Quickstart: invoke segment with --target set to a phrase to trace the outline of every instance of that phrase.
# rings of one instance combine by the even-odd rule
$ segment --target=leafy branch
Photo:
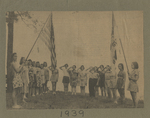
[[[37,30],[36,26],[32,24],[27,24],[24,20],[24,19],[21,14],[17,11],[18,14],[22,20],[26,25],[26,26],[30,28],[30,26],[32,26]],[[28,17],[30,20],[32,18],[29,14]]]

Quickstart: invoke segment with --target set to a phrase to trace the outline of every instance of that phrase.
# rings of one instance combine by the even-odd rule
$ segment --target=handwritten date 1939
[[[67,117],[71,116],[75,117],[80,115],[80,117],[84,117],[84,111],[83,110],[75,111],[77,110],[73,110],[69,111],[68,110],[64,111],[65,112],[61,111],[60,116],[60,117],[69,116]]]

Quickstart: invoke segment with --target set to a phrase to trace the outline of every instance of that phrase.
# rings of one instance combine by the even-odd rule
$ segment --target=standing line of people
[[[87,81],[89,77],[89,94],[91,97],[95,97],[99,95],[98,89],[100,86],[101,90],[101,94],[103,97],[103,92],[106,97],[106,91],[107,89],[108,97],[111,98],[112,98],[111,91],[113,94],[114,99],[116,99],[116,90],[115,79],[116,81],[115,75],[112,75],[111,67],[109,66],[108,65],[105,69],[103,65],[101,65],[101,66],[97,68],[98,67],[91,67],[85,70],[84,66],[83,65],[78,69],[76,71],[76,66],[74,65],[68,69],[68,64],[66,64],[62,66],[59,68],[63,71],[64,75],[63,77],[64,91],[66,94],[68,91],[68,86],[70,82],[72,94],[76,94],[76,86],[80,86],[80,90],[82,95],[85,95],[85,88],[87,85]],[[98,69],[100,68],[101,70]],[[106,75],[106,79],[105,77]]]
[[[102,96],[108,96],[108,98],[112,100],[113,98],[114,103],[117,103],[117,89],[120,96],[120,99],[121,103],[124,103],[125,97],[125,90],[126,74],[124,70],[124,65],[121,63],[118,65],[119,73],[114,75],[112,71],[110,66],[108,65],[104,68],[103,64],[98,67],[90,67],[87,69],[85,69],[84,65],[80,65],[82,66],[76,70],[76,65],[71,66],[73,67],[68,68],[68,64],[66,64],[60,67],[60,68],[63,72],[63,77],[62,82],[64,86],[64,91],[67,96],[69,83],[70,83],[72,95],[76,95],[76,86],[80,86],[80,90],[82,95],[85,95],[85,88],[87,85],[87,81],[89,77],[89,96],[92,97],[96,97],[100,94],[98,90],[100,86]],[[47,63],[45,62],[41,64],[38,62],[32,61],[31,59],[27,60],[23,57],[20,60],[20,66],[17,65],[17,54],[13,52],[11,65],[10,67],[12,71],[11,75],[13,79],[13,91],[12,96],[14,104],[13,108],[20,108],[20,107],[17,103],[17,94],[20,90],[20,88],[22,88],[23,94],[23,101],[24,103],[26,98],[27,100],[27,94],[31,96],[40,95],[41,95],[48,92],[48,82],[52,81],[51,82],[52,86],[52,91],[55,96],[56,92],[56,85],[58,81],[59,76],[59,72],[58,69],[55,69],[51,67],[47,67]],[[132,72],[128,72],[129,82],[128,90],[130,91],[134,105],[134,107],[137,107],[137,92],[139,91],[137,83],[137,81],[139,78],[138,63],[136,62],[131,63]]]
[[[63,65],[65,66],[60,67],[63,71],[65,76],[63,78],[63,83],[64,83],[64,79],[67,78],[67,83],[65,87],[65,84],[64,86],[64,90],[66,94],[68,92],[68,86],[69,82],[70,82],[72,94],[75,94],[76,96],[76,86],[80,86],[80,90],[82,95],[85,95],[85,88],[87,85],[87,78],[89,78],[89,96],[91,97],[95,97],[99,95],[98,88],[100,87],[102,96],[109,96],[107,97],[111,100],[113,100],[113,102],[117,104],[118,103],[117,94],[117,89],[120,97],[119,100],[120,102],[121,100],[121,104],[123,104],[125,100],[125,90],[126,74],[124,70],[124,65],[121,63],[119,63],[118,66],[119,72],[115,74],[112,71],[110,66],[108,65],[104,68],[103,64],[102,66],[101,64],[100,67],[91,67],[85,70],[84,66],[83,65],[78,69],[76,71],[76,66],[74,65],[68,69],[68,64]],[[137,92],[139,91],[137,83],[137,81],[139,78],[138,63],[133,61],[131,65],[132,71],[131,73],[128,72],[129,79],[129,83],[128,90],[130,91],[134,105],[134,107],[137,107]],[[65,67],[65,71],[61,68]],[[65,89],[66,86],[67,87],[67,89]],[[69,72],[69,76],[68,74]]]
[[[59,76],[58,75],[58,70],[51,67],[47,67],[47,62],[45,62],[41,64],[38,62],[32,61],[31,59],[27,60],[26,61],[25,57],[21,57],[19,65],[18,66],[17,59],[17,53],[13,53],[12,56],[12,61],[10,66],[11,70],[11,73],[10,73],[13,80],[12,85],[13,83],[13,90],[12,94],[13,104],[12,108],[21,108],[21,106],[17,104],[17,94],[22,93],[23,93],[23,102],[27,102],[24,100],[26,100],[28,96],[43,95],[41,94],[46,93],[48,92],[48,88],[47,85],[48,81],[52,81],[53,93],[54,95],[56,91],[56,84],[58,80]],[[52,75],[51,73],[52,71]]]

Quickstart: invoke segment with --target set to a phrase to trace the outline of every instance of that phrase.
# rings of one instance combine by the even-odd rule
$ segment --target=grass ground
[[[22,109],[87,109],[110,108],[132,108],[132,100],[126,98],[125,100],[125,104],[120,104],[118,101],[118,104],[116,104],[109,100],[105,97],[100,96],[96,98],[92,98],[87,95],[89,94],[87,94],[84,96],[80,95],[79,93],[76,95],[71,95],[70,91],[67,96],[66,94],[65,96],[64,92],[62,92],[58,91],[56,95],[53,95],[52,92],[46,93],[42,95],[38,95],[33,97],[29,96],[25,103],[22,102],[22,94],[18,95],[19,99],[18,100],[18,104],[22,105]],[[7,93],[6,96],[6,101],[7,109],[12,109],[12,98],[10,93]],[[138,102],[138,108],[143,108],[144,106],[144,100],[143,102],[142,100]]]

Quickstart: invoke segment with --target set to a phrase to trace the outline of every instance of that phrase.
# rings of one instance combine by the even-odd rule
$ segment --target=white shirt
[[[62,69],[64,76],[68,76],[69,78],[69,74],[66,68],[64,67],[62,67]]]

